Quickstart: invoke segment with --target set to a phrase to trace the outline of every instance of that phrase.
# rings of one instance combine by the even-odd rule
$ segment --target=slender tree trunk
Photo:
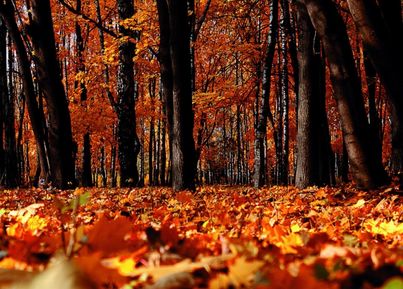
[[[173,190],[194,190],[195,186],[195,149],[193,135],[193,125],[194,121],[193,116],[192,100],[190,56],[190,38],[186,3],[173,0],[168,0],[169,21],[170,33],[170,45],[173,79],[173,130],[172,169],[173,173],[172,178]]]
[[[68,108],[68,104],[61,78],[61,74],[57,59],[53,25],[49,0],[31,0],[31,19],[30,32],[34,53],[40,87],[45,97],[47,103],[49,123],[49,145],[50,169],[53,185],[57,187],[64,188],[75,185],[74,172],[73,145],[70,116]]]
[[[371,135],[371,137],[373,140],[374,153],[373,157],[378,159],[382,163],[382,152],[381,131],[381,125],[379,116],[377,111],[376,104],[376,98],[375,100],[376,93],[376,89],[377,77],[376,72],[372,64],[364,54],[364,63],[366,78],[368,93],[368,100],[369,120]]]
[[[138,185],[139,179],[137,164],[137,157],[140,150],[140,144],[137,136],[136,129],[135,100],[134,65],[133,61],[135,49],[135,44],[129,40],[121,39],[119,47],[118,89],[118,101],[117,105],[118,123],[117,131],[118,147],[118,155],[120,166],[120,185],[123,187],[132,187]],[[124,21],[130,18],[134,15],[134,8],[133,1],[121,0],[117,0],[119,20]],[[119,31],[122,35],[135,37],[134,33],[122,25],[119,25]]]
[[[282,136],[281,148],[280,171],[280,183],[284,185],[288,185],[289,165],[289,96],[288,63],[288,55],[287,38],[286,31],[288,19],[288,2],[285,0],[281,0],[282,16],[280,23],[280,51],[281,57],[280,80],[280,100],[281,104],[280,113],[280,120],[282,123],[282,130],[279,132]]]
[[[155,140],[155,121],[154,116],[151,116],[150,121],[149,132],[148,161],[148,165],[149,185],[155,185],[155,178],[158,177],[153,174],[154,169],[154,164],[153,159],[155,160],[156,159],[156,155],[154,154]],[[149,93],[151,100],[151,110],[154,111],[155,109],[155,100],[154,102],[155,94],[155,78],[154,80],[150,80],[149,87]]]
[[[116,145],[114,144],[112,144],[111,149],[111,166],[110,170],[111,186],[113,188],[117,186],[116,166]]]
[[[166,121],[168,131],[169,153],[169,159],[172,160],[172,150],[173,146],[172,143],[174,131],[173,130],[173,79],[172,64],[170,52],[170,40],[169,17],[167,2],[164,0],[157,0],[157,5],[159,22],[160,32],[160,42],[158,59],[160,64],[161,83],[161,87],[162,99],[164,106],[164,113]],[[170,177],[172,174],[172,169],[169,165],[168,170]],[[171,177],[167,178],[171,180]]]
[[[7,75],[13,75],[7,73],[7,62],[6,58],[7,54],[7,37],[5,24],[0,18],[0,86],[1,120],[0,124],[2,128],[0,130],[1,147],[0,147],[2,166],[0,173],[0,185],[9,188],[15,187],[20,183],[20,179],[18,178],[17,159],[15,133],[15,104],[13,87],[13,83],[11,78],[7,82]],[[9,59],[8,63],[9,67],[9,70],[12,71],[13,59]],[[11,51],[8,57],[12,56]],[[11,49],[11,44],[9,48]]]
[[[237,154],[237,160],[236,167],[237,165],[236,174],[236,184],[241,184],[242,182],[242,135],[241,124],[242,126],[241,120],[241,116],[240,105],[237,105],[236,110],[236,134]]]
[[[106,156],[105,155],[105,146],[102,146],[100,150],[100,168],[102,180],[102,187],[104,187],[104,189],[107,185],[107,177],[105,165]]]
[[[4,171],[5,167],[4,160],[4,141],[3,137],[4,133],[4,127],[5,115],[6,113],[4,104],[6,99],[8,98],[8,94],[7,71],[7,30],[4,22],[0,17],[0,177],[3,176]]]
[[[265,143],[267,128],[267,119],[268,117],[272,118],[270,111],[269,99],[271,88],[271,73],[274,57],[276,41],[277,41],[278,21],[278,0],[272,0],[270,6],[270,30],[268,34],[267,45],[265,56],[262,79],[262,97],[260,98],[257,115],[257,122],[255,134],[255,147],[254,180],[254,187],[261,187],[265,182],[265,176],[267,175],[266,168],[265,147],[264,143]]]
[[[358,29],[362,37],[364,45],[373,64],[381,79],[387,93],[391,109],[392,123],[392,172],[397,173],[403,171],[403,86],[403,58],[402,54],[403,46],[403,32],[401,10],[401,4],[394,0],[387,1],[380,1],[381,8],[378,7],[375,0],[347,0],[353,18]]]
[[[83,138],[82,166],[81,182],[81,186],[86,187],[92,187],[92,178],[91,155],[91,139],[88,126],[87,131],[84,133]],[[84,43],[82,35],[82,30],[80,24],[76,21],[75,25],[76,43],[77,56],[78,60],[77,68],[77,72],[85,76],[84,51]],[[75,83],[75,89],[80,89],[80,100],[85,108],[86,110],[87,93],[87,89],[83,80],[80,78],[79,83]],[[81,0],[76,0],[76,10],[81,13]]]
[[[326,55],[328,59],[334,92],[342,122],[343,133],[349,158],[351,169],[355,183],[360,187],[367,188],[372,188],[384,183],[386,178],[386,175],[381,163],[373,158],[372,151],[371,141],[368,137],[369,133],[369,128],[366,116],[361,89],[354,63],[353,57],[347,34],[345,25],[334,4],[329,0],[304,0],[313,25],[323,42]]]

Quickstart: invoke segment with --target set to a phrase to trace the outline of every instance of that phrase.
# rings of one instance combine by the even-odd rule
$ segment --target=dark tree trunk
[[[280,78],[280,120],[282,124],[282,130],[278,132],[281,134],[281,151],[279,163],[280,163],[280,170],[279,179],[280,183],[284,185],[288,185],[289,169],[289,96],[288,63],[288,55],[287,36],[286,32],[289,14],[288,11],[288,2],[285,0],[281,0],[282,16],[280,23],[280,53],[281,57]]]
[[[54,34],[53,25],[49,0],[31,0],[31,9],[32,13],[31,18],[30,32],[35,58],[40,88],[44,95],[47,103],[49,122],[49,150],[51,178],[54,186],[64,188],[75,185],[74,174],[73,143],[72,136],[70,114],[68,108],[68,104],[61,78],[61,74],[57,59]]]
[[[119,46],[118,92],[118,101],[117,105],[118,123],[117,131],[118,147],[118,156],[120,164],[120,185],[123,187],[132,187],[138,185],[139,179],[137,164],[137,157],[140,150],[140,144],[137,136],[136,129],[135,102],[134,64],[133,60],[135,49],[135,44],[131,41],[122,39]],[[121,0],[117,0],[119,20],[123,21],[130,18],[134,15],[134,8],[133,1]],[[135,39],[135,34],[120,24],[119,31],[122,35],[131,36]]]
[[[370,128],[371,132],[371,136],[373,140],[372,144],[374,148],[373,149],[374,153],[373,157],[378,159],[382,163],[382,151],[381,132],[382,134],[381,127],[381,121],[378,114],[376,104],[376,98],[375,100],[376,92],[376,87],[377,79],[376,72],[372,64],[364,53],[364,63],[366,78],[368,93],[368,98],[369,120]]]
[[[148,160],[148,165],[149,185],[155,185],[157,181],[158,176],[154,174],[154,164],[153,160],[157,160],[157,156],[154,149],[155,147],[155,120],[154,116],[151,116],[150,120],[149,133]],[[155,79],[150,79],[149,82],[149,95],[151,99],[151,110],[154,111],[155,109],[155,94],[156,84]]]
[[[403,170],[403,84],[403,58],[402,54],[403,46],[403,35],[401,9],[401,4],[394,0],[384,1],[380,1],[381,5],[381,10],[377,5],[375,0],[347,0],[353,18],[358,29],[362,37],[364,45],[373,64],[381,79],[387,93],[390,104],[392,120],[392,170],[395,174]]]
[[[166,186],[166,175],[165,177],[166,171],[166,123],[164,120],[162,123],[161,139],[161,143],[160,162],[160,167],[159,171],[160,175],[160,184],[164,186],[165,184]]]
[[[267,128],[267,119],[269,115],[272,118],[270,111],[269,103],[271,80],[271,73],[274,56],[277,37],[278,25],[278,0],[272,0],[270,7],[270,31],[268,35],[266,53],[264,63],[262,79],[262,95],[259,101],[257,116],[257,121],[255,133],[255,152],[254,175],[254,186],[257,187],[264,185],[267,173],[266,171],[265,144]]]
[[[0,138],[0,158],[1,163],[0,178],[0,185],[9,188],[16,187],[19,183],[17,164],[16,144],[15,135],[15,113],[14,94],[11,81],[7,82],[7,62],[6,58],[7,54],[7,37],[5,24],[0,18],[0,105],[1,103],[0,120],[1,131]],[[9,64],[13,64],[12,59],[9,59]]]
[[[91,156],[91,139],[88,126],[87,128],[87,132],[84,133],[83,138],[82,166],[81,181],[81,186],[86,187],[92,186],[92,179]],[[80,25],[77,21],[75,24],[76,44],[77,55],[78,61],[77,68],[77,72],[83,75],[85,74],[84,53],[84,43],[82,35],[82,30]],[[79,83],[75,83],[75,89],[80,89],[80,98],[82,105],[86,107],[87,95],[87,89],[84,82],[80,79]],[[81,0],[76,0],[76,10],[81,14]]]
[[[242,135],[241,124],[242,126],[241,120],[241,116],[240,105],[237,105],[236,110],[236,135],[237,153],[237,157],[236,168],[237,166],[236,173],[236,184],[241,184],[242,182],[242,145],[241,141],[242,139]]]
[[[174,0],[168,0],[169,21],[170,33],[170,47],[173,77],[173,130],[172,153],[172,184],[174,190],[194,190],[195,186],[195,148],[193,136],[193,125],[194,121],[193,116],[191,83],[190,44],[190,35],[188,21],[187,6],[185,2],[181,2]]]
[[[325,105],[324,74],[320,52],[320,47],[315,47],[315,33],[305,6],[301,2],[297,2],[297,21],[299,29],[298,49],[299,75],[299,87],[298,118],[297,141],[297,163],[295,183],[297,187],[302,188],[314,185],[322,185],[329,184],[330,180],[330,153],[330,142]]]
[[[100,171],[102,179],[102,187],[104,187],[104,189],[107,185],[107,176],[105,164],[105,158],[106,160],[105,152],[105,148],[103,145],[100,150]]]
[[[112,144],[111,149],[111,162],[110,173],[111,183],[111,187],[113,187],[113,188],[117,186],[116,166],[116,145]]]
[[[25,96],[30,120],[37,147],[39,157],[40,177],[46,183],[50,176],[48,157],[45,147],[46,146],[44,122],[43,121],[43,112],[39,111],[39,106],[36,97],[31,72],[31,64],[28,58],[28,54],[24,45],[24,42],[16,24],[14,16],[14,10],[10,1],[0,7],[0,13],[15,44],[19,66],[22,76],[24,95]]]
[[[160,33],[160,42],[158,59],[160,64],[161,83],[161,87],[162,99],[164,106],[164,115],[165,115],[168,132],[169,152],[169,159],[172,160],[172,143],[174,131],[173,130],[173,83],[172,66],[170,50],[170,40],[169,17],[167,2],[164,0],[157,0],[158,15],[159,19]],[[168,166],[169,175],[172,176],[172,168]]]
[[[354,61],[345,25],[334,4],[329,0],[304,0],[313,25],[323,42],[326,55],[328,59],[334,92],[342,122],[343,133],[349,158],[351,169],[355,183],[360,187],[367,188],[372,188],[384,183],[386,179],[386,175],[381,163],[373,158],[372,151],[371,140],[369,137],[369,128],[364,107],[360,84],[354,64]]]
[[[7,71],[7,30],[4,21],[0,17],[0,177],[3,176],[4,171],[5,167],[4,160],[4,141],[3,137],[4,133],[4,127],[5,115],[6,113],[4,104],[6,99],[8,98],[8,94]]]

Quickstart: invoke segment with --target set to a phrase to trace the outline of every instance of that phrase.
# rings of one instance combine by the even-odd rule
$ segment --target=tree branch
[[[115,38],[119,37],[118,36],[115,32],[103,26],[101,22],[97,22],[97,21],[93,19],[81,12],[76,9],[69,4],[64,0],[58,0],[60,4],[61,4],[68,10],[72,13],[80,16],[85,20],[96,26],[97,28],[102,30],[105,33]]]
[[[197,22],[196,24],[196,28],[194,34],[194,40],[195,42],[198,36],[202,26],[206,18],[211,2],[211,0],[208,0],[206,4],[202,14],[200,18]]]

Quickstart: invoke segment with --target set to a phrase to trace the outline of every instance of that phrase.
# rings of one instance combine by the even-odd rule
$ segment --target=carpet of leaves
[[[350,187],[336,188],[309,188],[302,191],[292,187],[274,187],[258,190],[247,187],[210,186],[197,189],[196,193],[184,192],[174,193],[168,188],[118,189],[88,189],[80,188],[73,191],[50,191],[37,189],[3,190],[0,196],[0,268],[24,270],[43,270],[50,259],[58,255],[69,255],[78,267],[101,288],[328,288],[376,288],[395,289],[403,287],[402,275],[403,261],[402,239],[403,233],[401,194],[392,188],[368,192],[360,191]]]

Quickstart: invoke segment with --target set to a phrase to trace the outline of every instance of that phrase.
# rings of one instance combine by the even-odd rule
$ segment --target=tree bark
[[[170,38],[170,49],[173,77],[173,130],[172,153],[172,183],[174,191],[183,190],[195,190],[195,148],[193,136],[193,126],[194,122],[192,102],[190,51],[190,34],[188,20],[187,7],[186,3],[174,0],[167,0],[169,16]]]
[[[281,6],[282,14],[281,12],[282,17],[280,23],[280,53],[281,57],[280,70],[280,120],[282,124],[282,128],[279,132],[281,135],[281,144],[280,142],[281,150],[280,159],[278,160],[280,165],[279,178],[280,184],[284,185],[288,185],[289,169],[289,86],[288,59],[288,55],[287,36],[286,32],[289,14],[288,7],[288,2],[285,0],[280,1]]]
[[[372,157],[372,151],[371,140],[369,137],[369,128],[366,116],[360,84],[354,64],[354,60],[348,38],[345,25],[335,6],[331,0],[304,0],[303,2],[306,6],[313,25],[323,42],[325,51],[329,64],[331,79],[338,108],[341,118],[343,133],[349,158],[353,179],[357,186],[364,188],[371,188],[376,187],[384,183],[386,179],[386,175],[381,163],[380,163]]]
[[[320,49],[315,46],[315,33],[306,8],[301,2],[296,2],[297,14],[297,21],[299,29],[298,50],[299,84],[298,120],[297,137],[297,163],[295,185],[300,188],[304,188],[314,185],[322,185],[329,184],[330,180],[330,143],[325,104],[324,75],[320,53]]]
[[[28,110],[28,112],[33,132],[37,147],[39,157],[40,177],[45,183],[50,179],[50,174],[47,150],[45,149],[46,145],[46,142],[44,130],[45,130],[41,111],[39,110],[39,106],[36,97],[31,72],[31,64],[28,58],[28,53],[26,49],[21,35],[16,24],[14,16],[14,10],[10,2],[5,3],[7,4],[0,5],[0,16],[2,16],[8,31],[15,44],[19,67],[22,75],[23,88]]]
[[[173,85],[172,64],[170,50],[170,39],[169,16],[167,2],[164,0],[157,0],[157,5],[159,22],[160,32],[160,41],[158,59],[160,64],[161,84],[161,88],[162,98],[164,106],[164,115],[165,115],[168,132],[169,154],[169,159],[172,160],[172,144],[174,131],[173,130]],[[168,172],[172,177],[172,168],[168,166]]]
[[[396,0],[380,1],[381,7],[380,9],[374,0],[348,0],[349,9],[356,25],[361,35],[364,45],[373,64],[381,79],[387,93],[391,109],[392,123],[392,170],[395,174],[403,170],[403,68],[403,58],[402,54],[403,46],[403,34],[401,12],[401,6]]]
[[[70,115],[68,108],[68,104],[61,78],[61,74],[57,59],[53,25],[49,0],[31,0],[31,21],[29,30],[33,46],[40,88],[44,95],[47,103],[49,122],[49,145],[50,167],[51,177],[53,185],[60,188],[70,187],[75,184],[74,173],[73,145]]]
[[[92,187],[92,178],[91,155],[91,139],[89,131],[89,127],[87,127],[87,131],[83,135],[82,167],[81,178],[81,186],[86,187]],[[85,74],[84,51],[84,43],[82,35],[82,30],[80,24],[76,21],[75,25],[76,43],[77,56],[78,60],[77,68],[77,72],[83,75]],[[79,83],[75,83],[75,89],[80,89],[80,101],[82,102],[82,106],[86,109],[87,94],[87,89],[82,79],[81,78]],[[76,10],[81,14],[81,0],[76,0]]]
[[[264,63],[262,79],[262,95],[259,101],[257,116],[257,123],[255,133],[255,147],[254,180],[254,186],[258,188],[264,185],[267,173],[266,170],[265,147],[265,141],[267,129],[267,119],[269,115],[272,119],[269,102],[271,87],[271,73],[275,50],[276,40],[277,42],[278,20],[278,0],[272,0],[270,6],[270,31],[268,34],[267,45]]]
[[[15,130],[15,111],[14,94],[12,88],[12,82],[7,80],[7,39],[6,26],[3,20],[0,19],[0,103],[1,107],[0,116],[0,159],[1,163],[0,172],[0,185],[9,188],[15,187],[20,183],[20,179],[18,176],[16,147]],[[10,58],[8,63],[12,65],[14,63]],[[11,49],[11,44],[9,48]]]
[[[381,127],[381,121],[378,114],[376,104],[376,89],[377,77],[376,72],[372,64],[364,51],[364,65],[367,85],[368,93],[368,101],[369,121],[372,140],[373,138],[374,153],[373,157],[379,159],[380,162],[382,162],[382,147],[381,136],[382,132]]]
[[[7,70],[7,30],[4,21],[0,17],[0,177],[2,176],[5,168],[4,159],[4,141],[3,137],[4,133],[5,110],[4,103],[8,96]]]
[[[120,164],[120,185],[123,187],[132,187],[138,185],[139,179],[137,164],[137,157],[140,150],[140,145],[136,130],[135,100],[134,60],[135,44],[128,39],[122,38],[119,47],[118,89],[118,101],[117,105],[118,123],[117,131],[118,145],[118,156]],[[134,15],[134,8],[133,1],[121,0],[117,0],[119,20],[122,21],[129,19]],[[119,25],[119,33],[123,36],[131,36],[135,38],[134,33],[123,26]]]

